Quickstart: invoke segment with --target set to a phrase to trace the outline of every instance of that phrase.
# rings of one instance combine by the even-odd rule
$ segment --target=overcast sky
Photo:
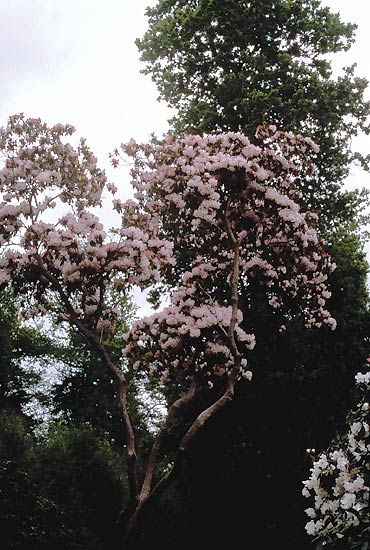
[[[38,116],[49,122],[68,122],[75,126],[78,134],[84,136],[104,167],[107,163],[107,153],[121,143],[133,137],[145,140],[152,131],[161,135],[167,128],[168,109],[156,101],[156,90],[150,79],[140,74],[139,56],[134,43],[135,38],[144,33],[146,22],[144,12],[149,0],[0,0],[0,34],[1,70],[0,93],[0,121],[3,126],[9,114],[23,112],[28,116]]]
[[[0,0],[0,60],[1,68],[0,91],[0,124],[4,125],[9,114],[23,112],[29,116],[39,116],[49,122],[67,122],[76,126],[78,134],[86,138],[103,165],[107,164],[106,156],[116,145],[133,137],[139,140],[146,139],[152,131],[160,135],[167,129],[168,108],[156,101],[157,92],[149,77],[140,74],[139,56],[134,43],[135,38],[142,35],[146,30],[145,6],[156,4],[154,0],[56,0]],[[343,58],[343,62],[358,62],[358,75],[370,78],[370,2],[366,0],[323,0],[335,11],[340,11],[344,20],[358,23],[357,41],[351,52]]]
[[[134,41],[138,37],[142,36],[146,29],[145,7],[157,3],[152,0],[0,0],[0,126],[6,125],[7,116],[22,111],[27,116],[40,117],[49,123],[73,123],[79,136],[84,136],[99,160],[100,166],[110,173],[108,153],[121,143],[133,138],[145,141],[153,131],[159,136],[167,130],[167,118],[171,115],[166,106],[156,101],[157,92],[149,77],[140,74],[141,65]],[[370,82],[370,2],[366,0],[323,0],[323,3],[340,12],[344,21],[357,23],[358,27],[356,45],[338,61],[343,65],[358,62],[358,76],[365,76]],[[351,183],[370,187],[370,177],[352,169]],[[116,181],[122,193],[129,193],[129,184],[127,176],[124,181]],[[370,152],[370,140],[361,138],[358,142],[363,152]]]

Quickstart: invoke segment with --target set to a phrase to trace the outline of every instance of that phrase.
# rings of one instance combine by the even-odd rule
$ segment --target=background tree
[[[126,485],[126,473],[123,467],[121,456],[113,450],[108,441],[88,426],[81,428],[52,425],[41,439],[29,433],[29,428],[22,417],[9,410],[0,414],[0,530],[2,545],[9,550],[46,550],[52,547],[58,550],[69,548],[77,550],[106,550],[117,546],[119,540],[118,521],[122,503],[127,498]]]
[[[172,122],[174,131],[196,133],[201,132],[240,131],[249,136],[254,136],[255,128],[265,120],[287,131],[302,132],[312,138],[321,148],[317,163],[319,170],[318,178],[305,184],[304,200],[309,208],[318,213],[323,212],[320,223],[331,230],[361,211],[365,194],[338,194],[340,185],[348,174],[350,161],[359,156],[351,150],[351,139],[362,131],[368,132],[370,105],[364,98],[367,81],[356,76],[354,66],[345,68],[340,76],[334,77],[328,55],[348,50],[355,39],[355,25],[342,23],[338,14],[333,14],[317,0],[254,0],[247,2],[236,0],[225,2],[221,0],[161,0],[153,7],[147,8],[148,29],[142,38],[136,41],[146,66],[143,72],[150,75],[159,90],[159,97],[176,110]]]
[[[0,489],[1,493],[0,516],[0,528],[1,540],[5,547],[10,549],[23,548],[43,548],[44,536],[48,529],[53,530],[54,523],[58,515],[53,502],[43,495],[32,476],[31,471],[33,467],[33,449],[34,439],[28,432],[24,419],[12,411],[1,411],[0,420]]]
[[[45,533],[45,548],[53,546],[62,550],[68,548],[79,550],[106,550],[119,547],[120,535],[118,524],[122,505],[128,497],[127,484],[127,473],[122,456],[112,445],[108,438],[104,438],[101,433],[88,425],[68,426],[54,423],[44,438],[40,440],[34,451],[34,463],[31,471],[33,478],[43,492],[54,505],[59,515],[54,534],[51,529]]]

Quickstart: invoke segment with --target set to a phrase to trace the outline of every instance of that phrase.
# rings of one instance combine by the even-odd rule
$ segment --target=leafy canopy
[[[137,44],[146,67],[143,72],[150,75],[158,88],[160,98],[177,110],[171,122],[176,131],[197,132],[241,131],[251,137],[256,127],[264,121],[276,124],[279,128],[309,134],[319,146],[321,151],[318,160],[319,174],[315,183],[307,182],[305,196],[308,206],[317,212],[324,211],[327,226],[334,220],[340,223],[360,213],[364,196],[346,194],[344,203],[337,198],[338,185],[348,173],[349,163],[360,155],[351,152],[351,138],[361,131],[369,132],[370,103],[363,99],[367,81],[356,76],[354,66],[345,68],[340,76],[334,78],[328,55],[349,49],[355,38],[356,25],[343,23],[338,14],[333,14],[317,0],[234,0],[226,2],[221,0],[161,0],[153,7],[147,9],[149,28]]]

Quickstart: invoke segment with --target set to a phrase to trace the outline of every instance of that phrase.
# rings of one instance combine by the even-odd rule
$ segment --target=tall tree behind
[[[351,152],[351,139],[360,131],[369,132],[370,103],[363,98],[367,80],[355,76],[355,66],[345,68],[341,76],[334,79],[328,55],[349,49],[355,39],[356,25],[343,23],[338,14],[333,14],[317,0],[193,0],[160,0],[155,7],[148,8],[149,28],[137,44],[146,67],[143,72],[150,75],[157,86],[160,98],[177,110],[172,122],[174,130],[180,132],[216,132],[222,130],[241,131],[253,137],[257,125],[264,121],[276,124],[279,128],[309,134],[321,148],[317,161],[319,171],[315,181],[306,181],[304,196],[307,206],[317,212],[325,212],[325,226],[330,229],[359,213],[363,205],[364,194],[349,193],[338,195],[340,184],[348,174],[350,161],[360,156]]]

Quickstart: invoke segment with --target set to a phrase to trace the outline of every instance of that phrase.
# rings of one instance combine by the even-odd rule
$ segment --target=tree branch
[[[153,489],[151,489],[157,461],[158,454],[162,443],[163,437],[167,434],[176,414],[185,406],[189,404],[193,399],[196,393],[197,385],[195,378],[193,378],[186,394],[174,402],[169,408],[165,423],[154,441],[149,458],[146,473],[140,494],[139,501],[133,513],[130,517],[125,530],[123,544],[126,546],[134,531],[141,516],[143,509],[149,501],[166,487],[175,474],[179,469],[180,463],[177,457],[173,466],[166,475],[162,477]]]
[[[234,398],[234,390],[237,379],[238,379],[239,371],[234,367],[229,374],[224,393],[210,406],[199,414],[198,416],[182,439],[179,447],[181,452],[185,452],[191,442],[206,422],[226,404]]]
[[[49,282],[58,294],[72,322],[82,334],[85,336],[92,346],[98,352],[102,359],[104,364],[109,368],[114,375],[118,383],[119,389],[119,400],[121,413],[125,430],[128,466],[129,494],[129,502],[128,507],[135,509],[138,501],[139,489],[137,466],[137,457],[135,445],[135,437],[127,408],[127,389],[128,385],[127,380],[124,374],[114,363],[110,355],[105,347],[102,343],[98,334],[94,331],[87,327],[79,317],[69,300],[60,283],[45,267],[39,254],[36,258],[43,275]]]
[[[193,378],[190,385],[185,395],[175,401],[169,408],[165,423],[157,435],[154,441],[149,458],[146,473],[140,495],[140,501],[145,500],[148,496],[150,492],[157,460],[158,453],[164,437],[167,433],[173,422],[175,416],[181,409],[192,401],[195,395],[197,387],[197,383],[194,377]]]

